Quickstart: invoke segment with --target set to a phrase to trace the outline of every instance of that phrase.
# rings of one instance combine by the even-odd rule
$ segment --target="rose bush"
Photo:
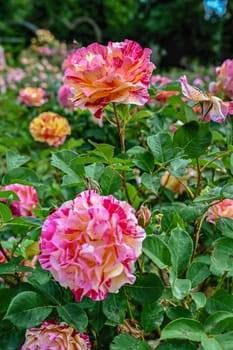
[[[232,187],[233,162],[232,155],[232,103],[230,95],[222,90],[209,91],[209,83],[216,79],[212,67],[192,67],[194,71],[155,72],[151,71],[156,67],[150,60],[151,51],[131,40],[103,45],[95,43],[83,48],[73,49],[64,57],[66,47],[55,41],[51,33],[41,30],[30,47],[19,56],[19,67],[11,67],[7,60],[0,72],[1,103],[0,178],[0,349],[71,349],[116,350],[121,349],[160,350],[232,350],[233,335],[232,316],[232,278],[233,274],[232,255],[233,248]],[[28,106],[18,102],[19,90],[35,85],[46,90],[47,100],[41,106]],[[18,188],[36,188],[37,198],[29,190],[22,194],[14,189],[17,183]],[[224,75],[230,92],[230,69],[224,69]],[[158,101],[157,96],[167,99]]]

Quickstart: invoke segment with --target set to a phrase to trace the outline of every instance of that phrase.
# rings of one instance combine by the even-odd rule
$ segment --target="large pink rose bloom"
[[[207,213],[207,217],[206,221],[215,224],[217,220],[218,219],[222,217],[230,218],[233,219],[233,200],[231,199],[225,199],[220,202],[216,200],[216,201],[213,202],[214,206],[213,204],[208,210]]]
[[[79,332],[64,323],[58,323],[50,321],[48,322],[44,321],[40,328],[31,328],[26,331],[25,342],[20,350],[83,350],[87,350],[91,349],[91,344],[88,335],[84,334],[80,334]]]
[[[148,88],[152,72],[155,67],[150,61],[151,50],[147,48],[143,50],[140,45],[136,42],[127,39],[122,42],[110,42],[105,46],[95,43],[77,50],[70,55],[63,66],[65,67],[65,80],[73,89],[74,96],[73,100],[74,108],[89,109],[97,119],[102,117],[104,107],[111,102],[116,102],[126,104],[144,105],[149,100]]]
[[[216,82],[211,82],[209,87],[211,92],[214,94],[223,93],[225,98],[228,99],[233,100],[233,59],[226,59],[221,66],[216,68]]]
[[[1,188],[0,191],[12,191],[16,193],[19,198],[19,201],[13,200],[12,201],[10,207],[11,211],[14,216],[35,216],[34,212],[33,214],[33,209],[36,209],[39,202],[37,194],[35,188],[32,186],[25,185],[14,183],[16,184],[11,184]],[[6,199],[0,199],[5,202],[6,202]]]
[[[109,292],[113,293],[118,292],[121,286],[127,283],[132,284],[135,282],[135,277],[132,273],[134,269],[134,264],[141,252],[142,246],[142,242],[145,237],[145,230],[139,226],[135,214],[135,210],[126,202],[118,200],[111,195],[107,196],[101,196],[94,191],[90,190],[81,193],[73,200],[67,201],[56,211],[47,218],[42,228],[40,248],[41,252],[39,258],[41,265],[44,269],[50,270],[55,279],[64,287],[69,287],[74,294],[77,301],[81,300],[84,295],[94,300],[102,300],[107,297]]]

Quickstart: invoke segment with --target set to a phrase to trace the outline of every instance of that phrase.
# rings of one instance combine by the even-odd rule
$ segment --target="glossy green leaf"
[[[8,206],[0,202],[0,220],[3,224],[4,223],[8,222],[11,218],[12,217],[12,213]]]
[[[161,179],[162,175],[160,174],[155,174],[157,175],[147,173],[143,173],[141,177],[142,184],[149,190],[152,192],[157,194],[161,184]]]
[[[52,308],[48,306],[47,302],[37,293],[32,291],[26,291],[19,294],[14,297],[10,304],[5,318],[11,321],[14,325],[19,327],[28,328],[33,327],[40,324],[51,312]]]
[[[187,277],[190,281],[191,279],[192,287],[193,288],[197,286],[203,282],[210,274],[210,272],[208,267],[206,264],[199,262],[193,262],[190,266],[187,272]]]
[[[208,337],[207,335],[203,335],[201,340],[201,344],[203,348],[203,350],[223,350],[222,346],[221,345],[216,339],[212,337]]]
[[[120,187],[122,182],[119,176],[109,167],[108,167],[106,168],[105,168],[100,180],[100,184],[102,191],[104,195],[113,194],[119,190],[119,186]]]
[[[15,168],[17,168],[28,162],[30,159],[30,157],[28,156],[23,156],[19,154],[9,150],[7,151],[6,152],[6,156],[7,170],[10,171]]]
[[[35,185],[40,185],[40,181],[38,175],[32,170],[28,168],[24,167],[17,167],[19,168],[14,168],[12,169],[4,175],[2,180],[3,184],[3,185],[7,185],[11,183],[19,183],[27,185],[32,185],[37,186]]]
[[[224,334],[218,335],[215,336],[216,340],[221,344],[223,350],[232,350],[233,338],[233,331],[229,332],[228,332]]]
[[[216,227],[221,231],[222,235],[231,238],[233,238],[233,219],[231,218],[221,218],[217,220]]]
[[[201,323],[195,320],[190,319],[180,318],[169,323],[164,327],[161,333],[161,339],[169,339],[173,338],[182,339],[187,339],[193,341],[197,341],[197,342],[201,341],[202,335],[204,334],[203,329]]]
[[[190,293],[192,297],[193,301],[194,300],[196,307],[197,310],[204,307],[206,303],[206,297],[204,293],[200,292],[194,292]]]
[[[178,299],[179,300],[183,299],[190,291],[191,287],[191,281],[187,279],[179,279],[177,277],[172,285],[172,290],[174,297]]]
[[[195,121],[190,121],[181,127],[175,132],[173,140],[175,147],[179,147],[183,149],[188,157],[192,158],[196,158],[204,154],[207,148],[211,142],[211,133],[209,130],[209,123],[203,123],[201,124]]]
[[[170,237],[168,241],[168,245],[171,253],[171,256],[172,266],[177,275],[181,274],[186,268],[191,258],[193,251],[193,242],[189,234],[184,230],[179,227],[173,229],[171,233]]]
[[[218,311],[227,311],[232,312],[233,308],[233,296],[223,289],[220,289],[211,297],[207,299],[206,305],[206,309],[209,314],[212,314]]]
[[[221,195],[226,198],[231,199],[233,199],[233,183],[229,183],[224,186],[223,187],[221,191]]]
[[[161,269],[163,269],[171,265],[171,260],[170,251],[168,246],[159,236],[153,235],[148,235],[144,241],[143,242],[143,252],[151,259],[153,263],[159,267]]]
[[[142,304],[151,303],[158,300],[161,296],[164,288],[162,283],[160,279],[156,274],[152,273],[148,273],[148,274],[138,277],[136,281],[133,285],[128,285],[126,288],[127,291],[132,298]]]
[[[159,132],[158,134],[154,135],[148,137],[147,140],[148,145],[154,156],[156,162],[160,164],[165,164],[174,159],[175,157],[175,152],[174,147],[172,144],[171,137],[168,133],[164,132]]]
[[[196,346],[190,342],[186,340],[172,339],[173,340],[169,340],[160,344],[156,347],[156,350],[196,350]]]
[[[88,322],[88,318],[85,311],[81,308],[79,307],[78,303],[72,303],[62,306],[58,306],[56,309],[59,315],[62,319],[64,321],[72,327],[81,332],[83,332],[87,326]]]
[[[151,332],[156,330],[162,324],[164,317],[164,310],[162,305],[158,302],[153,302],[155,303],[146,304],[143,306],[141,314],[141,324],[145,332]]]
[[[214,247],[211,258],[214,263],[218,268],[220,270],[222,270],[222,273],[233,270],[233,238],[223,237],[218,239],[214,242]]]
[[[118,293],[120,294],[109,294],[107,298],[103,301],[102,306],[104,315],[110,320],[117,323],[123,323],[125,318],[126,311],[127,305],[127,301],[125,298],[123,293]]]
[[[220,334],[224,332],[233,330],[233,314],[232,312],[222,311],[218,311],[207,318],[204,325],[206,334],[207,333],[214,334]]]

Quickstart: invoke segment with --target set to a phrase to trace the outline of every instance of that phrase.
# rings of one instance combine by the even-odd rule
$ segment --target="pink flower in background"
[[[53,112],[48,111],[42,113],[37,117],[32,120],[30,124],[30,131],[33,137],[36,141],[45,142],[52,146],[58,146],[64,143],[66,136],[71,133],[71,129],[67,119]]]
[[[62,107],[72,111],[74,108],[72,101],[73,94],[72,94],[70,86],[66,84],[63,84],[59,89],[57,95],[59,103]]]
[[[52,321],[43,321],[40,328],[31,328],[26,331],[25,337],[25,341],[20,350],[47,350],[51,349],[58,350],[87,350],[91,349],[91,344],[88,335],[80,333],[68,325],[64,323],[59,323]]]
[[[233,100],[233,59],[226,59],[221,66],[216,68],[216,82],[211,82],[209,88],[211,93],[215,94],[222,93],[224,94],[224,98],[228,99]]]
[[[155,96],[154,99],[162,103],[166,103],[169,96],[180,94],[178,93],[180,92],[171,90],[169,91],[160,91],[160,88],[172,81],[170,78],[159,76],[161,75],[154,75],[156,76],[152,76],[151,83],[157,85],[158,91]],[[153,101],[153,100],[149,102],[152,103]]]
[[[151,50],[147,48],[143,50],[137,42],[129,40],[125,40],[122,42],[110,42],[105,46],[95,43],[72,52],[70,57],[67,58],[64,65],[65,69],[65,82],[72,87],[72,91],[74,95],[73,102],[75,108],[88,109],[93,113],[96,118],[102,118],[103,111],[105,106],[112,102],[127,104],[145,105],[149,98],[148,89],[152,72],[155,67],[150,61]]]
[[[212,203],[213,205],[210,207],[209,208],[207,212],[207,217],[206,221],[215,224],[217,219],[222,218],[220,217],[225,217],[233,219],[233,200],[231,199],[225,199],[220,202],[217,200]]]
[[[18,98],[19,101],[27,106],[39,106],[43,105],[46,101],[46,92],[42,88],[32,87],[27,87],[25,88],[20,90]]]
[[[25,185],[14,183],[16,184],[12,184],[2,187],[0,191],[10,191],[8,190],[15,192],[18,197],[19,197],[19,201],[13,200],[12,201],[10,205],[10,208],[14,216],[35,216],[34,212],[33,214],[33,209],[36,209],[39,202],[37,194],[35,188],[32,186]],[[6,202],[7,200],[1,198],[1,202],[2,201]]]
[[[62,286],[70,288],[74,294],[76,300],[80,301],[84,295],[94,300],[102,300],[107,297],[109,292],[113,293],[118,292],[121,286],[127,283],[133,284],[136,278],[132,273],[134,270],[134,264],[141,252],[142,246],[142,242],[145,237],[145,231],[138,224],[134,209],[126,202],[118,200],[111,195],[107,196],[101,196],[92,190],[81,192],[74,200],[67,201],[57,210],[46,219],[42,228],[40,248],[41,252],[39,259],[42,267],[51,272],[53,276]]]
[[[189,85],[187,81],[186,76],[180,78],[182,90],[183,95],[190,100],[200,102],[202,105],[202,116],[204,120],[207,115],[209,115],[210,119],[214,121],[219,123],[224,122],[228,114],[233,114],[233,102],[224,102],[219,98],[210,94],[203,92],[196,87]]]

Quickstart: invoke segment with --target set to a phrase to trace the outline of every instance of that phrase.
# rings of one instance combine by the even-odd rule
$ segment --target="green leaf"
[[[8,206],[0,202],[0,220],[3,224],[4,223],[8,222],[11,218],[12,217],[12,213]]]
[[[103,173],[104,169],[104,165],[100,163],[92,163],[92,164],[85,166],[85,173],[86,177],[88,177],[95,180],[95,181],[99,181]]]
[[[187,279],[178,279],[176,278],[173,283],[172,286],[172,290],[174,297],[178,299],[179,300],[183,299],[190,291],[191,287],[191,281]]]
[[[218,268],[220,271],[221,269],[223,274],[226,271],[232,271],[233,269],[233,238],[223,237],[218,239],[214,242],[214,247],[211,258],[213,262]]]
[[[151,259],[153,263],[159,267],[161,269],[163,269],[171,265],[171,258],[170,251],[168,246],[162,239],[157,236],[153,235],[148,235],[144,241],[143,242],[143,252]]]
[[[59,306],[56,308],[59,315],[62,319],[72,327],[81,332],[82,332],[86,329],[88,322],[88,318],[85,311],[81,308],[79,306],[77,303],[71,303],[63,306]]]
[[[17,168],[28,162],[30,159],[30,157],[28,156],[23,156],[16,153],[12,151],[8,150],[7,152],[6,150],[6,156],[7,170],[10,171],[15,168]]]
[[[83,183],[84,179],[84,167],[82,163],[81,165],[78,158],[78,154],[72,151],[68,150],[63,150],[56,153],[53,153],[51,159],[51,164],[61,170],[66,174],[63,178],[63,185],[72,185],[80,183]]]
[[[177,307],[169,307],[166,311],[166,313],[169,319],[171,320],[175,320],[179,318],[192,318],[192,315],[190,311],[185,308],[180,306],[175,306]]]
[[[204,334],[202,337],[201,342],[201,344],[203,348],[203,350],[223,350],[223,348],[219,342],[214,338],[212,337],[208,337],[208,336]]]
[[[160,164],[165,164],[173,159],[175,154],[174,145],[172,144],[171,137],[168,133],[164,132],[159,132],[158,134],[150,136],[147,139],[147,143],[155,158],[155,161]]]
[[[27,185],[39,185],[40,183],[40,181],[37,175],[33,170],[23,167],[18,167],[20,168],[16,168],[12,169],[4,175],[2,181],[3,185],[6,185],[12,183],[19,183]]]
[[[44,319],[46,319],[51,312],[52,308],[48,306],[44,299],[40,295],[35,292],[31,291],[26,291],[19,294],[14,297],[10,304],[5,318],[11,321],[14,325],[19,327],[28,328],[33,327],[40,324]]]
[[[114,155],[114,151],[115,147],[111,145],[103,143],[102,144],[98,144],[90,140],[89,139],[89,143],[94,146],[96,150],[92,151],[92,153],[97,154],[97,155],[102,157],[106,160],[111,160]]]
[[[168,241],[168,244],[171,254],[172,267],[178,275],[182,273],[186,268],[191,258],[193,251],[193,243],[191,238],[189,234],[184,230],[179,227],[177,227],[171,231],[171,235]]]
[[[188,157],[192,158],[196,158],[204,154],[207,148],[211,142],[211,133],[209,130],[209,123],[204,123],[200,124],[195,121],[190,121],[181,127],[175,132],[173,140],[175,147],[179,147],[183,149]]]
[[[14,192],[10,190],[6,190],[8,191],[0,191],[0,198],[8,199],[8,198],[18,201],[20,200],[17,194]]]
[[[187,277],[192,283],[192,288],[193,288],[199,285],[211,274],[209,270],[207,265],[203,263],[199,262],[193,262],[189,267],[189,268],[187,272]]]
[[[104,315],[110,320],[119,324],[124,322],[126,311],[125,313],[127,306],[127,301],[122,293],[118,293],[120,294],[109,294],[107,298],[105,300],[104,299],[102,304],[103,310]]]
[[[198,321],[190,319],[180,318],[169,323],[164,327],[161,333],[161,339],[170,339],[174,338],[181,339],[187,339],[193,341],[197,341],[197,342],[201,341],[202,335],[204,334],[203,332],[203,328],[202,326]]]
[[[19,329],[18,329],[11,324],[10,323],[9,325],[7,321],[1,321],[0,324],[0,349],[5,350],[16,350],[20,349],[23,342],[25,338],[25,330]]]
[[[171,162],[169,167],[168,168],[169,173],[177,178],[182,178],[185,174],[187,171],[187,165],[191,163],[191,160],[189,159],[182,159],[182,158]]]
[[[108,167],[106,168],[105,168],[100,180],[100,185],[104,196],[105,195],[113,194],[118,191],[120,187],[122,182],[119,176],[109,167]]]
[[[207,333],[214,334],[219,334],[224,332],[233,330],[233,314],[232,312],[222,311],[218,311],[207,318],[204,325],[206,334]]]
[[[221,195],[226,198],[233,199],[233,183],[228,183],[230,184],[226,184],[225,187],[224,185],[221,191]]]
[[[151,332],[157,330],[160,325],[162,324],[164,317],[164,311],[162,306],[159,302],[155,302],[153,303],[145,304],[143,307],[141,314],[141,324],[145,332]]]
[[[204,307],[206,303],[206,297],[204,293],[200,292],[194,292],[190,293],[192,297],[193,301],[194,300],[196,307],[197,310]]]
[[[133,299],[142,304],[151,303],[158,300],[161,296],[164,288],[162,283],[160,279],[156,274],[152,273],[148,273],[148,274],[138,277],[134,285],[127,285],[126,289],[128,293]]]
[[[232,312],[233,308],[233,296],[229,294],[226,290],[223,289],[219,289],[214,295],[208,299],[207,298],[206,306],[207,307],[205,307],[208,313],[212,314],[218,311],[227,311]]]
[[[157,194],[158,192],[159,187],[160,187],[162,175],[160,174],[156,174],[143,173],[141,177],[142,184],[149,190],[152,192]]]
[[[222,234],[222,235],[233,239],[233,219],[231,218],[219,218],[217,221],[216,226]]]
[[[153,154],[144,148],[140,146],[135,146],[127,151],[127,153],[132,159],[134,164],[139,168],[147,172],[152,172],[154,168],[154,159]]]
[[[127,334],[120,334],[115,337],[110,345],[110,350],[120,350],[124,349],[131,350],[149,350],[151,349],[149,345],[146,342],[138,340],[135,338]]]
[[[228,332],[224,334],[218,335],[215,337],[216,339],[221,345],[223,349],[224,350],[232,350],[233,338],[233,332],[231,331],[232,332]]]
[[[172,339],[174,340],[169,340],[163,343],[161,343],[157,348],[156,346],[156,350],[196,350],[196,346],[193,344],[186,340]]]
[[[54,281],[52,280],[50,280],[44,284],[40,284],[34,283],[33,285],[34,289],[44,296],[44,298],[48,299],[52,304],[57,305],[62,304],[63,300],[63,293],[60,285]]]

